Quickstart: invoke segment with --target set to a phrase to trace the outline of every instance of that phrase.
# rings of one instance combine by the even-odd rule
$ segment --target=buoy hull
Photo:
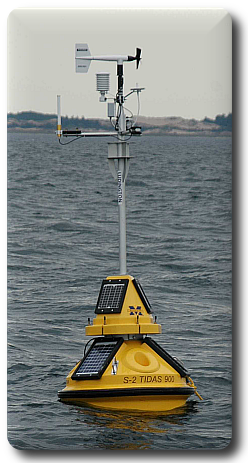
[[[165,392],[158,395],[155,391],[150,391],[150,394],[144,391],[144,396],[142,391],[138,391],[141,393],[137,396],[133,395],[131,391],[129,391],[130,395],[125,395],[102,397],[102,396],[87,398],[83,392],[78,394],[70,394],[69,391],[60,391],[59,396],[61,401],[67,403],[83,406],[84,405],[112,410],[118,410],[152,412],[163,412],[172,410],[184,406],[187,400],[193,392],[189,387],[189,390],[181,392],[168,393]]]
[[[95,407],[116,410],[157,411],[168,411],[183,406],[188,398],[194,393],[194,389],[188,383],[186,370],[172,357],[150,338],[146,338],[142,340],[125,340],[121,338],[112,338],[108,340],[101,338],[95,340],[88,353],[74,368],[68,375],[66,388],[58,393],[59,399],[64,402],[80,405],[86,404]],[[105,361],[104,357],[108,351],[110,352]],[[98,361],[102,354],[103,360]]]
[[[71,404],[82,406],[86,405],[91,407],[111,410],[128,411],[151,412],[164,412],[179,408],[185,405],[187,398],[183,397],[179,397],[175,398],[174,396],[164,398],[160,398],[148,396],[141,396],[138,400],[134,400],[131,396],[120,399],[106,399],[101,398],[95,399],[65,399],[67,400],[60,399],[65,403]]]

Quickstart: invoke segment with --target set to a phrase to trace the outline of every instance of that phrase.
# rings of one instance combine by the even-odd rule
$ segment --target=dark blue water
[[[231,410],[231,338],[232,332],[231,309],[231,138],[157,137],[142,137],[131,142],[130,153],[133,157],[127,181],[127,195],[128,273],[139,279],[162,326],[162,334],[154,338],[173,355],[181,359],[189,370],[204,400],[200,402],[195,395],[185,408],[176,413],[152,415],[119,413],[66,405],[58,401],[56,392],[65,386],[66,375],[83,355],[86,338],[84,330],[88,317],[92,318],[102,279],[109,275],[118,274],[118,231],[117,186],[108,169],[106,140],[79,140],[63,148],[59,145],[55,135],[12,134],[8,135],[8,440],[17,449],[105,449],[109,450],[124,449],[134,450],[153,449],[223,449],[230,443],[232,419]]]

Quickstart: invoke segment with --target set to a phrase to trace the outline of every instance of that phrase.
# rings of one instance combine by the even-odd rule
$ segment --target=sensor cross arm
[[[130,61],[132,60],[128,58],[130,57],[126,55],[102,55],[98,56],[94,56],[76,57],[76,59],[82,60],[80,59],[89,60],[110,61],[122,62],[125,61]]]

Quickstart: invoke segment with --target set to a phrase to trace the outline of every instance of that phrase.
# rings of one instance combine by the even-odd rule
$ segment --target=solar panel
[[[100,298],[98,305],[98,308],[102,309],[103,308],[115,308],[119,307],[121,296],[124,288],[124,284],[114,284],[112,285],[105,285],[102,290]]]
[[[120,313],[122,308],[127,287],[129,280],[127,279],[117,279],[113,280],[103,280],[96,307],[95,313],[102,313],[106,314],[115,313]]]
[[[138,292],[139,296],[141,299],[148,313],[152,312],[151,311],[151,306],[149,302],[139,281],[135,279],[132,280],[137,292]]]
[[[104,340],[95,340],[92,346],[87,353],[80,363],[77,369],[72,376],[72,379],[93,379],[100,378],[112,359],[122,343],[124,339],[120,338],[120,339],[108,341]]]

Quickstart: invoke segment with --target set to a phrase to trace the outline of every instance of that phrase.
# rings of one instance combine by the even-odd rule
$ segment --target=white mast
[[[87,44],[75,44],[75,50],[76,72],[83,73],[87,73],[92,60],[107,61],[116,61],[117,65],[118,87],[116,97],[113,101],[118,104],[118,110],[116,118],[115,130],[117,131],[118,142],[108,143],[108,158],[110,170],[112,174],[117,181],[117,187],[119,230],[119,263],[120,275],[127,275],[126,254],[126,212],[125,183],[129,166],[129,144],[125,141],[127,136],[140,135],[141,131],[139,127],[134,127],[134,122],[128,129],[124,109],[124,100],[135,91],[139,98],[139,92],[144,89],[137,87],[132,89],[128,95],[124,96],[123,62],[132,61],[136,61],[138,68],[141,57],[141,51],[138,47],[136,50],[136,56],[124,55],[115,55],[91,56],[89,48]],[[78,137],[95,136],[116,136],[116,132],[101,132],[103,133],[81,132],[79,129],[71,131],[61,129],[61,119],[60,96],[57,96],[57,107],[58,117],[57,134],[59,138],[63,135],[67,137],[70,136]],[[98,80],[97,87],[101,94],[100,101],[106,101],[105,93],[108,91],[108,75],[101,76],[98,74]],[[109,115],[111,120],[114,114]],[[117,164],[117,172],[116,170],[115,161]]]
[[[129,160],[124,157],[126,153],[126,143],[122,141],[124,137],[122,135],[126,130],[126,119],[123,106],[124,100],[124,95],[123,86],[124,82],[123,77],[123,61],[119,59],[117,64],[118,84],[117,101],[119,104],[119,109],[120,113],[119,120],[120,120],[119,127],[119,136],[120,140],[117,147],[118,165],[118,199],[119,221],[119,259],[120,275],[124,275],[127,273],[126,258],[126,205],[125,184],[127,173],[127,169],[125,168]]]

